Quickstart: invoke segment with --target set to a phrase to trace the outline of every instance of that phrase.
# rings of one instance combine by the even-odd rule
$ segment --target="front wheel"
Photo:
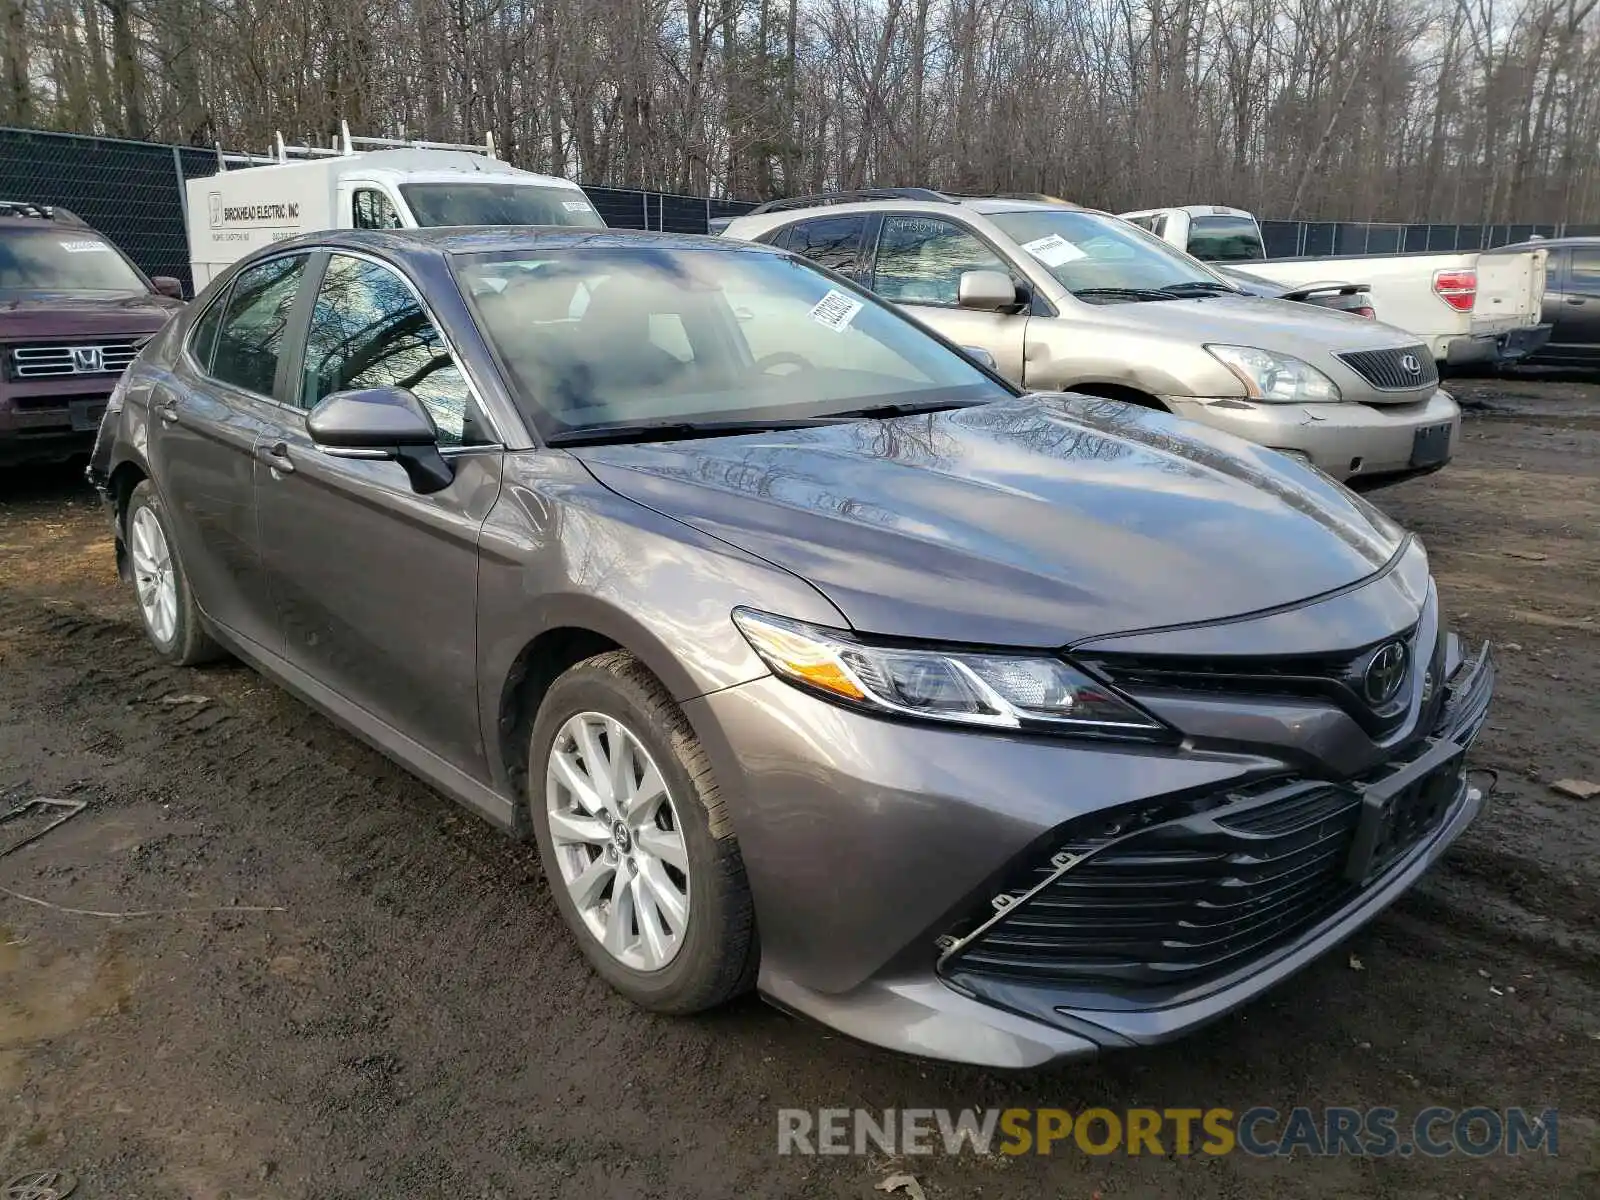
[[[685,1015],[718,1005],[752,986],[758,957],[753,909],[742,861],[707,759],[683,715],[654,676],[632,655],[617,650],[581,662],[554,681],[541,706],[531,737],[528,784],[535,836],[556,903],[592,965],[615,989],[644,1008]]]

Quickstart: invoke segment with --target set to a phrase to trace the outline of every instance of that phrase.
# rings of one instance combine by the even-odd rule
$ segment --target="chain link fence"
[[[216,154],[208,149],[0,127],[0,199],[61,205],[113,239],[148,274],[173,275],[190,284],[184,213],[186,179],[213,175],[219,166]],[[1268,257],[1281,257],[1471,251],[1514,243],[1533,236],[1600,235],[1600,225],[1522,224],[1488,225],[1262,220],[1261,227]],[[754,206],[748,202],[609,187],[585,187],[586,194],[607,223],[613,227],[704,234],[711,219],[739,215]]]
[[[0,199],[63,206],[112,239],[149,275],[172,275],[191,285],[185,225],[185,180],[216,174],[218,155],[209,149],[0,127]],[[611,227],[705,234],[711,219],[748,212],[753,203],[617,188],[594,187],[583,190]]]

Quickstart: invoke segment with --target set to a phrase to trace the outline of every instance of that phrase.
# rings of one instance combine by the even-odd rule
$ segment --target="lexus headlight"
[[[1223,345],[1206,345],[1206,350],[1240,380],[1250,398],[1267,402],[1300,403],[1339,402],[1342,398],[1337,385],[1323,373],[1300,359],[1251,347]]]
[[[1090,676],[1053,657],[876,646],[849,634],[742,608],[734,611],[733,619],[750,644],[778,676],[802,688],[867,711],[984,727],[1147,737],[1165,733],[1167,728]]]

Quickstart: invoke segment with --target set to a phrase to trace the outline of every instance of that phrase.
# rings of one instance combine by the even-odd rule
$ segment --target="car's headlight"
[[[741,608],[732,613],[735,623],[763,660],[784,680],[829,698],[873,712],[995,728],[1085,733],[1146,738],[1167,733],[1166,727],[1088,675],[1051,656],[877,646],[843,632]]]
[[[1250,398],[1268,402],[1297,403],[1339,402],[1342,398],[1337,385],[1323,373],[1300,359],[1252,347],[1224,345],[1206,345],[1207,351],[1241,381]]]

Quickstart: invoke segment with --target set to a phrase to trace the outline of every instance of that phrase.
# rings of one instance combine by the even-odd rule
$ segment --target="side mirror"
[[[1004,272],[989,270],[974,270],[961,273],[958,286],[958,304],[964,308],[985,311],[998,311],[1011,307],[1017,303],[1017,289],[1011,277]]]
[[[183,291],[181,281],[175,277],[167,276],[154,276],[150,281],[155,291],[161,295],[179,300],[183,299]]]
[[[970,357],[986,368],[991,371],[998,371],[998,365],[993,355],[987,350],[981,347],[971,346],[963,346],[962,350]]]
[[[325,453],[335,457],[393,460],[404,468],[415,492],[427,495],[447,487],[453,480],[453,471],[438,449],[436,424],[413,392],[404,388],[384,387],[334,393],[319,402],[307,416],[307,429],[314,443]]]

